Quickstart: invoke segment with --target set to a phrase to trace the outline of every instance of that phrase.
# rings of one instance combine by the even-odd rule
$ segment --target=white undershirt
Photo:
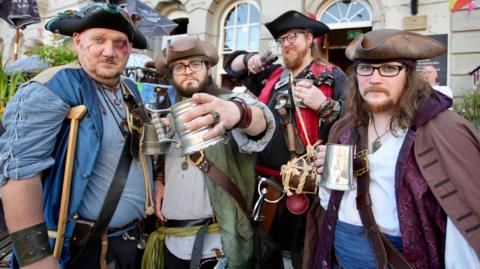
[[[181,150],[176,148],[174,144],[170,144],[166,154],[165,167],[165,184],[164,197],[161,212],[168,219],[180,220],[191,219],[201,219],[213,217],[213,211],[203,173],[195,166],[189,163],[187,170],[182,170],[181,166],[185,158],[181,156]],[[182,237],[166,236],[165,243],[169,251],[177,257],[184,260],[190,260],[194,242],[196,235]],[[206,233],[204,241],[202,258],[207,258],[215,256],[214,248],[222,249],[220,233]]]
[[[377,151],[368,157],[371,181],[369,189],[372,202],[372,210],[376,221],[381,231],[387,234],[397,236],[401,236],[395,194],[395,162],[389,160],[397,160],[402,145],[406,134],[406,131],[396,134],[399,136],[390,136]],[[480,268],[480,264],[479,257],[448,218],[446,234],[446,243],[445,258],[446,268]],[[359,226],[363,226],[356,206],[356,202],[357,190],[344,192],[340,207],[338,217],[340,221]],[[322,208],[327,208],[330,195],[330,191],[324,188],[320,188],[319,192]],[[356,188],[357,183],[355,178],[353,183]]]

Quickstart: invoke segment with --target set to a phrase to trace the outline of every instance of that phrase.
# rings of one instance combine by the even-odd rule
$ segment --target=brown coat
[[[434,195],[445,212],[473,249],[480,255],[480,141],[477,130],[455,113],[447,110],[439,114],[424,125],[418,128],[414,151],[418,167]]]

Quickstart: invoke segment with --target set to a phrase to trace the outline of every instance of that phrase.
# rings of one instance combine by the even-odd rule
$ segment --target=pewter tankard
[[[353,145],[327,144],[324,165],[323,170],[323,174],[321,177],[320,186],[328,189],[335,190],[341,190],[346,191],[355,189],[355,186],[353,184]]]
[[[225,142],[226,140],[224,136],[218,136],[208,140],[204,140],[203,137],[211,128],[211,126],[206,126],[194,131],[189,130],[180,119],[182,115],[194,108],[196,105],[191,99],[187,99],[179,102],[167,109],[148,109],[152,114],[153,121],[157,130],[159,142],[162,144],[164,143],[175,142],[182,148],[182,155],[184,156],[204,149],[219,142]],[[174,129],[180,138],[180,140],[170,139],[173,135],[170,134],[166,135],[165,130],[165,126],[160,122],[159,114],[166,112],[170,112],[173,119]]]

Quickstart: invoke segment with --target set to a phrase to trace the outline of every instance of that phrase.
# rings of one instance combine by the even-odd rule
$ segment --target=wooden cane
[[[53,255],[54,257],[59,258],[63,247],[64,235],[67,219],[70,195],[73,168],[76,146],[78,130],[78,126],[79,122],[87,112],[87,107],[84,105],[80,105],[70,109],[66,117],[71,120],[70,127],[65,164],[62,192],[59,216],[57,232],[56,233],[56,238]]]

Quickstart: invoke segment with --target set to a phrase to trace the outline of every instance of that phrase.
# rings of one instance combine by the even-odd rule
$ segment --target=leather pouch
[[[72,244],[76,246],[81,247],[85,246],[87,242],[88,242],[93,231],[96,223],[93,221],[86,220],[82,219],[78,219],[74,221],[76,222],[76,224],[74,230],[72,238],[71,243]]]

